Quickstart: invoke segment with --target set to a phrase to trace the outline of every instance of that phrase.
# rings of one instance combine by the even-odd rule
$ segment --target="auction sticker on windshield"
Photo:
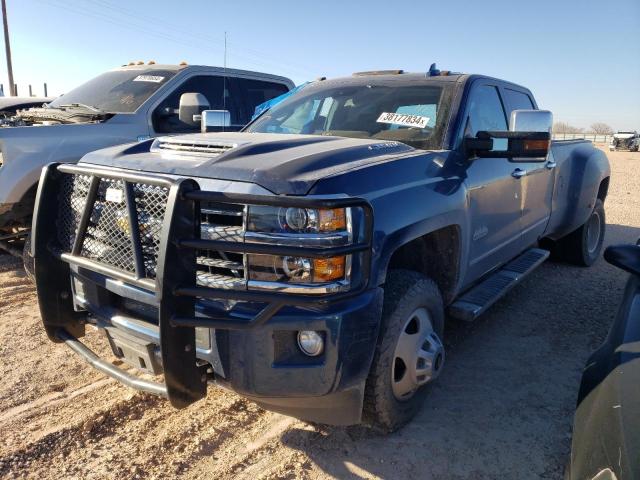
[[[143,75],[139,75],[133,79],[133,81],[140,82],[160,83],[166,78],[163,76]]]
[[[422,128],[426,127],[430,119],[431,118],[419,115],[413,115],[393,113],[383,112],[377,120],[378,123],[382,123],[398,125],[410,127]]]

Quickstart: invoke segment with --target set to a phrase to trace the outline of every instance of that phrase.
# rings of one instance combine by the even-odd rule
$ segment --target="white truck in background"
[[[609,151],[624,150],[628,150],[633,152],[637,152],[640,148],[640,136],[637,131],[619,131],[613,135],[609,145]]]

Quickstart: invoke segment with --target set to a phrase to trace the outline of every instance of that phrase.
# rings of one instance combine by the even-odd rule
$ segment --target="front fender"
[[[320,181],[309,193],[326,195],[340,193],[364,198],[372,205],[374,216],[373,245],[370,286],[375,287],[384,284],[390,259],[399,247],[417,238],[441,228],[454,225],[461,230],[460,265],[466,264],[467,238],[468,224],[466,202],[466,190],[462,179],[455,168],[449,168],[451,152],[427,152],[422,154],[393,160],[351,171]]]
[[[0,171],[0,204],[16,204],[38,181],[42,168],[50,163],[76,163],[88,152],[106,147],[134,141],[136,137],[136,129],[133,125],[102,123],[80,124],[15,127],[0,129],[0,148],[3,154],[4,163]]]

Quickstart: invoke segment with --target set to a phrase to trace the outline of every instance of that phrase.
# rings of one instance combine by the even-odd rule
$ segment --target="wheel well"
[[[460,234],[457,226],[452,225],[423,235],[400,247],[394,252],[389,262],[388,269],[405,269],[419,272],[432,279],[439,287],[445,304],[450,303],[453,297],[458,279],[460,250]]]
[[[30,223],[35,205],[35,200],[37,192],[38,184],[36,183],[23,195],[19,202],[13,205],[11,210],[4,219],[3,227],[30,227]]]
[[[603,201],[604,202],[608,192],[610,177],[606,177],[606,178],[602,180],[599,186],[597,197],[599,199]]]

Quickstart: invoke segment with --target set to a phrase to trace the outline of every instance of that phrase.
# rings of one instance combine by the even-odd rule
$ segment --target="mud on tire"
[[[396,344],[407,319],[416,309],[425,308],[429,314],[435,333],[442,339],[444,324],[444,314],[442,296],[436,284],[428,278],[417,272],[405,270],[391,270],[388,274],[385,288],[383,309],[380,332],[371,369],[366,383],[363,416],[363,421],[378,430],[387,433],[397,430],[411,420],[420,409],[428,390],[429,384],[421,386],[408,400],[398,400],[392,391],[392,371]]]

